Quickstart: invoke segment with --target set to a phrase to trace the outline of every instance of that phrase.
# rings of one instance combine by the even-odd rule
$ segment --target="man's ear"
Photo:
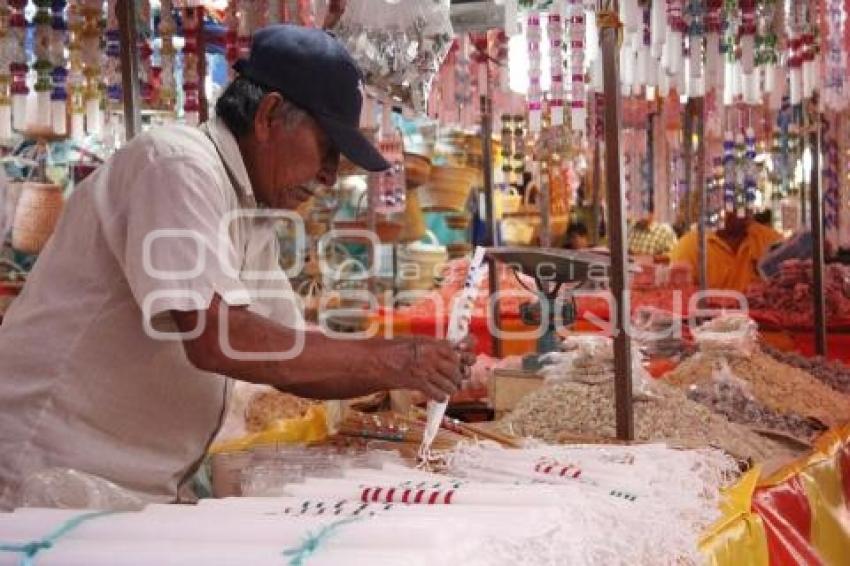
[[[261,100],[254,118],[254,133],[258,142],[265,143],[270,141],[273,124],[284,102],[283,97],[278,93],[272,92],[265,95]]]

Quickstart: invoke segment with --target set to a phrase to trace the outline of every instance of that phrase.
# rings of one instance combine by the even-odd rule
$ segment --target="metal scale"
[[[520,305],[520,317],[525,324],[546,327],[537,341],[537,352],[523,357],[523,370],[535,372],[541,368],[540,357],[544,354],[559,350],[560,341],[556,329],[572,325],[577,318],[577,310],[572,292],[579,289],[593,290],[607,287],[610,264],[610,258],[602,253],[545,248],[500,247],[487,249],[487,257],[535,279],[536,289],[525,288],[538,296],[538,302],[528,302]],[[540,304],[546,304],[548,308],[542,309]]]

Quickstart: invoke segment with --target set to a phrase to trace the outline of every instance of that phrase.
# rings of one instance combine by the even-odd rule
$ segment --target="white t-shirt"
[[[71,468],[108,479],[150,501],[174,501],[196,469],[221,423],[232,384],[225,377],[196,370],[188,361],[180,341],[155,339],[147,328],[177,332],[167,311],[206,308],[216,292],[230,304],[251,304],[251,308],[289,327],[304,324],[291,294],[291,288],[278,263],[278,246],[272,220],[260,218],[229,218],[238,211],[257,211],[257,205],[236,141],[224,124],[215,118],[200,128],[169,125],[136,137],[80,185],[68,201],[58,227],[39,258],[29,280],[0,327],[0,510],[20,504],[20,484],[33,473],[50,468]]]

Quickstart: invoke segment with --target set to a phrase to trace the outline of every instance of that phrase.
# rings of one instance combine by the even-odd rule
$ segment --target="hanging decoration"
[[[183,29],[185,41],[184,46],[183,74],[184,108],[184,121],[191,126],[199,124],[200,108],[200,90],[202,83],[198,70],[199,57],[204,55],[198,53],[198,34],[202,33],[201,15],[203,8],[193,7],[183,8],[182,14],[183,18]]]
[[[65,55],[65,47],[67,39],[67,27],[64,15],[64,11],[67,4],[66,0],[53,0],[51,4],[52,16],[51,20],[50,51],[52,90],[50,96],[50,127],[55,134],[62,136],[67,135],[67,103],[68,97],[66,87],[67,73]]]
[[[825,64],[825,78],[823,92],[823,100],[825,108],[840,112],[848,108],[847,91],[845,86],[847,70],[847,54],[844,49],[847,13],[844,0],[827,0],[824,17],[826,32],[825,50],[824,54]]]
[[[469,108],[472,103],[472,90],[470,70],[470,65],[468,55],[468,38],[465,34],[457,39],[455,56],[454,75],[454,100],[457,110],[457,120],[460,124],[467,125],[469,121]]]
[[[513,166],[514,143],[513,132],[513,117],[509,114],[501,114],[500,145],[501,169],[503,174],[504,182],[510,185],[514,185]]]
[[[107,5],[107,19],[105,51],[104,76],[106,87],[106,115],[104,131],[104,144],[109,149],[116,147],[120,144],[122,133],[121,121],[123,92],[120,58],[120,35],[117,11],[117,0],[108,0]]]
[[[29,69],[25,47],[26,31],[28,23],[25,16],[25,10],[28,0],[10,0],[9,5],[11,9],[9,24],[12,40],[11,44],[12,52],[10,67],[12,79],[11,91],[12,99],[12,113],[13,129],[22,131],[27,127],[26,101],[29,90],[26,80]]]
[[[550,95],[549,102],[551,126],[561,126],[564,122],[564,101],[565,97],[564,86],[563,36],[564,31],[562,15],[557,5],[553,5],[547,20],[547,27],[549,42],[550,70]]]
[[[235,75],[235,71],[233,66],[240,57],[239,40],[239,33],[240,25],[238,11],[239,1],[233,0],[226,6],[224,18],[224,25],[226,29],[224,39],[224,53],[228,66],[228,77],[231,81]]]
[[[370,173],[369,178],[370,188],[369,193],[376,200],[371,204],[378,214],[393,214],[403,212],[405,208],[406,196],[406,183],[404,171],[403,140],[401,134],[394,126],[392,118],[392,104],[388,99],[383,101],[382,108],[382,119],[378,147],[384,157],[391,165],[390,169],[382,172]]]
[[[82,37],[82,46],[83,74],[85,79],[84,100],[85,108],[86,134],[97,136],[102,133],[101,100],[101,81],[102,77],[100,43],[100,21],[102,13],[102,0],[84,0],[82,11],[83,20]]]
[[[526,128],[526,121],[524,116],[516,113],[513,120],[514,129],[513,132],[513,145],[514,151],[512,168],[514,176],[514,184],[518,187],[522,186],[526,168],[526,151],[527,147]]]
[[[12,57],[14,36],[10,28],[10,12],[7,0],[0,0],[0,140],[9,140],[12,136],[12,105],[11,85],[12,81],[10,68]]]
[[[723,65],[721,55],[721,37],[723,29],[723,21],[722,14],[723,0],[706,0],[705,29],[705,89],[706,93],[713,91],[722,93],[724,80]]]
[[[833,114],[829,120],[826,115],[821,115],[821,135],[823,142],[823,161],[824,166],[822,176],[824,185],[823,198],[823,230],[825,241],[829,242],[833,249],[837,249],[839,244],[840,181],[839,174],[839,167],[840,151],[837,137],[838,131],[837,124],[839,120],[838,116]]]
[[[705,38],[705,5],[704,0],[689,0],[687,9],[688,19],[688,78],[686,94],[692,98],[702,97],[705,91],[703,62],[705,58],[703,54]]]
[[[532,10],[527,16],[526,36],[528,55],[528,75],[527,106],[529,126],[529,131],[533,136],[540,132],[542,124],[543,92],[541,83],[542,33],[540,18],[540,13]]]
[[[85,24],[82,13],[82,8],[79,2],[73,2],[69,5],[67,14],[69,38],[68,49],[69,71],[68,80],[71,102],[71,122],[70,135],[76,139],[82,139],[85,134],[85,81],[82,50],[83,42],[83,32]]]
[[[52,88],[51,73],[53,66],[50,61],[51,51],[51,19],[50,14],[51,0],[35,0],[36,11],[33,20],[35,31],[34,51],[35,61],[33,68],[37,74],[34,88],[36,95],[36,111],[31,126],[40,131],[49,131],[51,127],[51,111],[50,96]]]
[[[569,46],[569,69],[571,85],[569,98],[570,102],[571,118],[570,122],[572,131],[577,133],[581,137],[587,137],[587,109],[586,105],[587,93],[585,73],[586,48],[585,44],[586,30],[586,23],[584,7],[581,0],[567,0],[567,15]]]
[[[743,166],[744,188],[744,211],[753,211],[757,197],[757,166],[755,162],[756,154],[756,137],[755,130],[751,127],[746,129],[744,136],[744,159]]]
[[[728,214],[734,212],[736,203],[735,195],[736,193],[736,184],[735,180],[736,172],[735,140],[731,131],[727,131],[724,136],[722,165],[723,169],[723,195],[724,211]]]
[[[174,112],[177,93],[175,75],[175,66],[176,50],[173,39],[177,29],[174,16],[173,0],[161,0],[159,31],[161,40],[160,55],[161,77],[158,100],[160,108],[168,112]]]
[[[152,60],[153,50],[151,44],[153,38],[151,22],[152,22],[150,0],[139,0],[138,4],[137,21],[137,28],[138,36],[137,40],[139,59],[139,63],[140,96],[144,107],[150,108],[151,104],[155,97],[152,64]]]

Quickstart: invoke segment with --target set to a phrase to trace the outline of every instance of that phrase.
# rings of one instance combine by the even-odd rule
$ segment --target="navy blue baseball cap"
[[[362,75],[353,59],[339,40],[324,30],[283,24],[264,27],[254,34],[249,58],[237,61],[233,66],[239,74],[263,87],[279,92],[288,100],[309,113],[317,122],[341,153],[352,162],[368,171],[383,171],[391,166],[359,129],[359,124],[363,98],[361,93]]]

